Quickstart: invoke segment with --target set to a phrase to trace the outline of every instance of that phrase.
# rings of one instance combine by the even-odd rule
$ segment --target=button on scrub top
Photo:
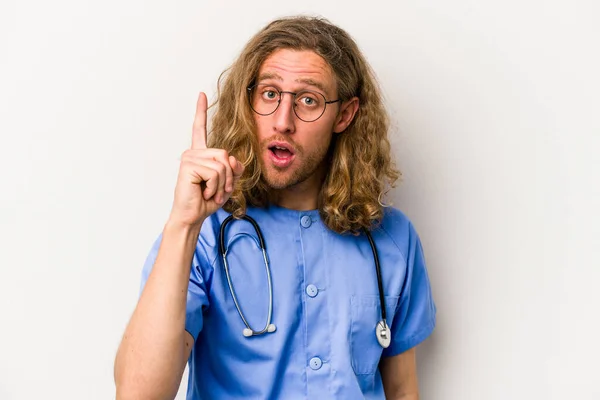
[[[321,220],[318,211],[298,211],[271,206],[265,208],[249,208],[247,213],[257,221],[264,235],[273,283],[273,322],[277,327],[276,332],[247,338],[242,333],[245,326],[238,313],[230,293],[218,247],[219,228],[227,213],[220,209],[204,222],[193,259],[187,296],[186,330],[196,339],[189,361],[188,399],[385,399],[378,363],[381,358],[399,354],[421,343],[434,330],[436,308],[433,301],[421,244],[413,226],[403,213],[393,208],[386,208],[383,222],[371,232],[380,258],[388,323],[391,329],[391,345],[385,350],[376,342],[375,327],[381,316],[376,273],[371,247],[365,235],[337,234],[328,229]],[[236,220],[227,227],[225,239],[230,274],[241,309],[250,326],[263,329],[268,315],[269,293],[263,258],[254,229],[248,221]],[[142,272],[142,289],[155,261],[160,243],[160,236],[152,247]]]

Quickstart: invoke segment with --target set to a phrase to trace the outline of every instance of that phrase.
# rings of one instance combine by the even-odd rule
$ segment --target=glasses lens
[[[311,122],[319,119],[325,110],[326,104],[326,100],[324,96],[317,92],[307,90],[296,93],[294,99],[294,111],[298,118],[306,122]],[[269,115],[276,111],[279,105],[281,97],[281,92],[275,87],[270,85],[260,84],[250,88],[250,103],[252,108],[257,114],[264,115]]]
[[[311,122],[319,118],[324,112],[326,104],[326,100],[322,94],[311,91],[301,91],[296,94],[295,99],[295,113],[302,121]]]
[[[280,97],[279,91],[275,87],[267,85],[256,85],[251,89],[250,98],[250,102],[253,109],[256,113],[263,115],[268,115],[274,112],[277,108],[279,103]]]

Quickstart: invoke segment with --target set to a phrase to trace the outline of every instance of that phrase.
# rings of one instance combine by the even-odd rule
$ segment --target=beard
[[[263,179],[271,189],[278,190],[287,189],[306,181],[319,172],[324,163],[329,149],[329,145],[315,148],[311,151],[307,151],[301,146],[292,142],[286,138],[277,135],[264,140],[260,143],[261,154],[259,158],[261,166]],[[268,144],[274,140],[283,141],[289,143],[293,148],[295,158],[290,166],[280,167],[272,164],[269,159],[269,152]]]

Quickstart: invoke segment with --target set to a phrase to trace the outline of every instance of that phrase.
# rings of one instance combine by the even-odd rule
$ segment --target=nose
[[[293,108],[294,106],[294,95],[287,93],[282,93],[281,96],[279,105],[274,115],[273,126],[274,131],[281,133],[295,133],[295,116]],[[289,94],[289,96],[285,96],[285,94]]]

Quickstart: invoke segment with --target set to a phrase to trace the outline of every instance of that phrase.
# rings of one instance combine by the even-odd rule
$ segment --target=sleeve
[[[406,256],[407,268],[401,294],[391,326],[392,340],[390,346],[384,351],[383,356],[393,356],[404,352],[424,341],[432,332],[436,323],[436,307],[433,300],[430,284],[426,268],[422,246],[414,227],[410,223],[409,230],[408,250]]]
[[[203,312],[209,307],[208,292],[207,288],[208,284],[205,275],[208,275],[201,267],[206,260],[204,251],[197,245],[193,258],[191,268],[187,294],[185,330],[189,332],[193,337],[196,340],[203,327]],[[142,272],[140,291],[141,294],[156,260],[162,237],[162,234],[154,243],[146,259]]]

